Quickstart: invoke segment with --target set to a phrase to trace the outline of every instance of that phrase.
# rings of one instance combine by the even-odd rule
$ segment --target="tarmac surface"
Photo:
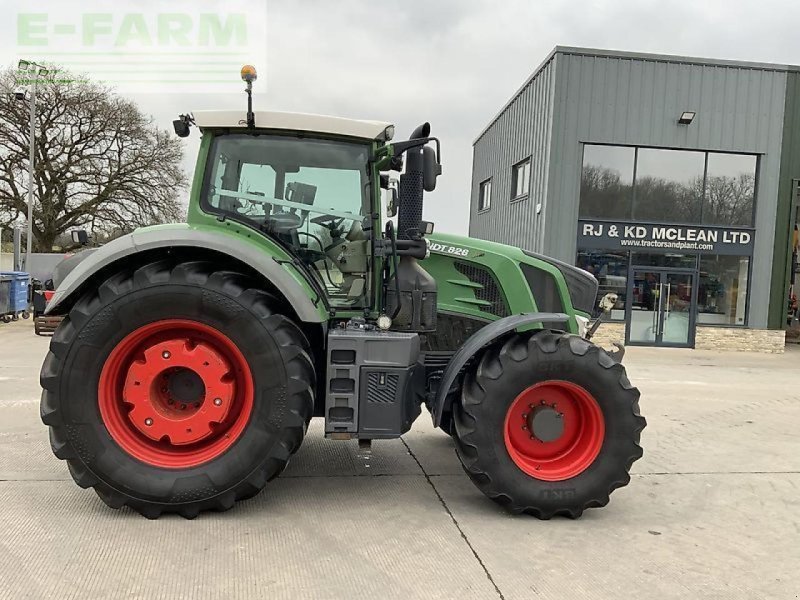
[[[203,514],[192,522],[173,515],[151,522],[126,509],[111,511],[90,491],[75,486],[64,464],[50,453],[46,429],[40,422],[38,374],[49,339],[34,336],[30,321],[0,325],[0,598],[339,598],[672,599],[793,599],[800,593],[800,347],[790,347],[784,355],[721,353],[702,351],[630,348],[625,359],[631,381],[642,390],[641,409],[649,424],[641,439],[646,455],[634,465],[632,484],[615,492],[607,508],[588,510],[580,520],[558,518],[545,522],[525,516],[512,516],[483,496],[464,475],[448,436],[432,428],[426,412],[403,439],[375,443],[368,462],[358,456],[356,443],[323,440],[321,420],[315,419],[306,440],[284,474],[259,495],[222,514]]]

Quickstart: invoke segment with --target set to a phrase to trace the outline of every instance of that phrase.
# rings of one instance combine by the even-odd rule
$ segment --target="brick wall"
[[[737,328],[703,327],[697,327],[695,345],[696,349],[732,351],[745,351],[775,353],[783,353],[785,348],[785,332],[780,330]],[[625,336],[625,325],[621,323],[604,323],[600,327],[593,338],[593,342],[603,347],[611,348],[612,342],[624,342]]]
[[[697,328],[695,345],[696,349],[764,352],[773,353],[783,353],[785,349],[785,331],[781,330],[751,329],[704,327]]]

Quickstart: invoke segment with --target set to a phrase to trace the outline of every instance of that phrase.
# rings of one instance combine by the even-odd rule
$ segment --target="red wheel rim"
[[[566,381],[550,380],[528,387],[515,398],[507,412],[504,425],[504,439],[507,452],[516,465],[529,476],[546,481],[562,481],[577,476],[589,467],[597,457],[603,444],[605,429],[602,411],[594,397],[582,387]]]
[[[140,461],[161,468],[190,468],[214,459],[231,447],[242,434],[252,412],[254,388],[249,365],[237,346],[219,330],[197,321],[172,319],[154,322],[139,328],[128,335],[112,350],[101,372],[98,389],[98,401],[101,417],[110,435],[123,450]]]

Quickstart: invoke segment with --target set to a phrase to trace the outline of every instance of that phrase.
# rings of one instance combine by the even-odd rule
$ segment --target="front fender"
[[[569,319],[568,315],[561,313],[527,313],[499,319],[481,328],[470,337],[466,341],[453,356],[449,362],[444,372],[434,401],[433,420],[434,426],[439,427],[445,407],[447,396],[460,371],[471,357],[475,355],[479,350],[499,337],[520,327],[540,323],[563,323]]]
[[[57,312],[58,308],[74,300],[73,296],[80,293],[81,285],[106,267],[138,253],[162,249],[194,247],[222,254],[247,264],[261,274],[277,288],[295,310],[302,321],[320,323],[327,319],[322,301],[315,305],[312,301],[317,295],[306,282],[290,273],[276,258],[286,260],[291,258],[277,248],[271,248],[234,235],[184,224],[173,224],[142,229],[116,239],[85,256],[61,281],[46,310],[46,314]]]

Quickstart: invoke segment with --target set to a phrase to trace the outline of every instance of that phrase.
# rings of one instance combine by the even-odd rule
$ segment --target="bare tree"
[[[81,226],[102,237],[148,225],[179,220],[181,216],[179,194],[188,182],[181,168],[182,150],[180,140],[154,125],[152,118],[143,114],[133,102],[114,95],[108,88],[86,80],[70,81],[62,72],[55,82],[37,82],[37,111],[35,155],[33,227],[36,251],[50,251],[60,234]],[[19,101],[13,94],[16,85],[15,70],[0,71],[0,228],[25,218],[27,214],[29,131],[29,100]]]
[[[706,183],[706,203],[704,213],[704,221],[719,224],[748,226],[752,225],[753,215],[753,205],[755,190],[755,176],[747,173],[742,173],[736,176],[729,175],[709,176]]]

